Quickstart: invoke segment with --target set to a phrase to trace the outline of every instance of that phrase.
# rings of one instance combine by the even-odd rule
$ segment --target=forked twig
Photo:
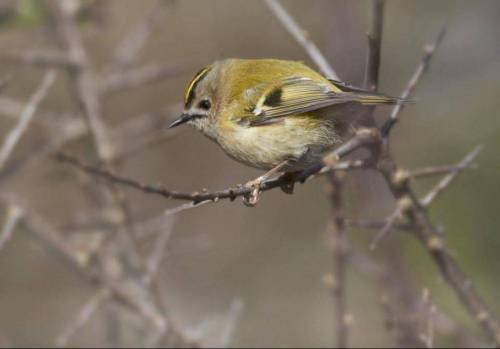
[[[479,154],[484,146],[480,145],[475,147],[472,151],[468,153],[466,157],[456,165],[456,167],[451,170],[449,174],[444,177],[425,197],[420,200],[422,206],[425,207],[429,206],[435,199],[447,189],[463,170],[469,167],[474,160]]]

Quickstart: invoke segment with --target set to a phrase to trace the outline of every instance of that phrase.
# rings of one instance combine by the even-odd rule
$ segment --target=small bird
[[[256,204],[262,183],[279,172],[285,172],[292,178],[295,174],[321,161],[324,155],[343,142],[352,130],[352,122],[354,118],[364,106],[402,103],[401,99],[395,98],[354,87],[342,82],[328,79],[301,62],[273,59],[224,59],[207,66],[197,73],[187,86],[184,95],[184,110],[180,117],[171,124],[170,128],[186,123],[191,124],[209,138],[218,143],[229,156],[244,164],[269,171],[246,185],[253,189],[244,202],[252,206]],[[290,193],[293,189],[292,179],[290,186],[282,189]]]

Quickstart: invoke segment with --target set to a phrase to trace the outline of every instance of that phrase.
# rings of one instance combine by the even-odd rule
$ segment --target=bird
[[[245,185],[252,189],[250,195],[244,199],[247,205],[253,206],[257,203],[262,183],[278,173],[285,173],[291,179],[299,172],[319,163],[325,154],[344,142],[353,129],[353,121],[363,107],[384,104],[396,104],[406,102],[401,99],[355,87],[344,82],[329,79],[301,62],[297,61],[276,59],[245,59],[229,58],[214,62],[200,70],[187,85],[184,92],[184,111],[168,128],[172,128],[184,124],[191,125],[217,144],[232,158],[246,165],[268,171],[256,179],[249,182]],[[291,185],[281,188],[286,192],[292,192],[294,181],[290,180]]]

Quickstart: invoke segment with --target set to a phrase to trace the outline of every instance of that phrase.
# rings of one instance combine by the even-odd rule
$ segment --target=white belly
[[[332,124],[324,121],[313,127],[304,118],[294,117],[289,117],[278,123],[264,126],[251,127],[235,125],[229,132],[225,132],[223,137],[218,137],[217,141],[226,152],[233,158],[250,166],[265,169],[270,169],[288,160],[292,160],[286,171],[295,171],[304,169],[318,162],[321,158],[325,151],[332,149],[336,144],[340,143],[340,139],[334,132]]]

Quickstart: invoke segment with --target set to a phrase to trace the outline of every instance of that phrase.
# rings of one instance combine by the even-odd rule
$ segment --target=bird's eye
[[[201,101],[200,100],[198,107],[204,110],[209,110],[211,107],[211,102],[209,100],[205,99]]]

